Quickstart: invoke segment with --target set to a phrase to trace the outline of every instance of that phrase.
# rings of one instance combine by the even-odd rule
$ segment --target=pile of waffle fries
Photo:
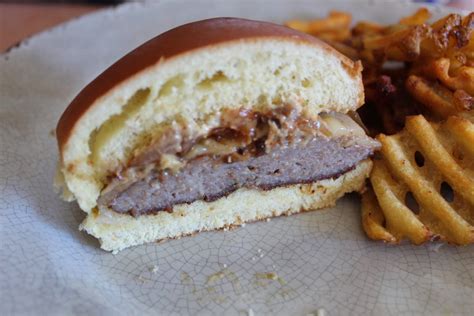
[[[326,18],[309,21],[292,20],[285,24],[290,27],[313,35],[327,42],[342,53],[355,60],[361,60],[364,66],[363,78],[366,97],[366,102],[359,112],[371,135],[376,136],[382,145],[381,153],[375,159],[369,187],[362,197],[362,225],[370,238],[396,244],[405,239],[417,244],[433,240],[440,240],[459,245],[474,243],[474,12],[465,16],[451,14],[432,23],[427,22],[432,18],[428,9],[422,8],[410,16],[402,18],[397,24],[386,25],[370,22],[357,22],[353,28],[351,15],[344,12],[332,12]]]

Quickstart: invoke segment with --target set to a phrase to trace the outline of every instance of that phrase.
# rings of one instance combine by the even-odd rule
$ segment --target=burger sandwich
[[[233,18],[216,18],[183,25],[158,36],[129,53],[103,72],[77,95],[60,118],[56,131],[60,155],[56,184],[62,188],[62,196],[69,201],[76,200],[87,216],[80,227],[100,240],[103,250],[118,251],[130,246],[212,230],[223,229],[248,222],[332,206],[345,193],[362,190],[372,167],[370,157],[379,144],[367,136],[354,113],[364,100],[360,63],[350,60],[316,38],[276,24]]]

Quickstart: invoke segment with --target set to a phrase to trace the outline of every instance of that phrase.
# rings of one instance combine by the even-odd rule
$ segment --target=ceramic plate
[[[77,19],[31,38],[0,57],[0,314],[38,314],[137,315],[200,314],[261,315],[265,314],[302,315],[324,311],[329,315],[348,314],[471,314],[474,309],[474,247],[455,247],[444,245],[413,246],[406,244],[394,247],[368,240],[361,229],[359,200],[355,195],[341,199],[335,208],[256,223],[231,231],[202,233],[192,237],[141,246],[125,250],[116,255],[100,250],[96,240],[77,229],[84,216],[76,204],[63,202],[53,193],[52,184],[57,156],[56,140],[50,134],[66,106],[85,85],[120,57],[141,43],[168,29],[186,22],[217,16],[233,16],[280,22],[293,18],[311,18],[325,16],[331,8],[352,12],[354,20],[366,19],[387,23],[413,11],[416,6],[400,1],[318,1],[314,0],[240,1],[186,1],[174,0],[126,4]],[[447,9],[433,8],[436,17],[447,13]],[[276,273],[278,279],[266,278],[265,273]]]

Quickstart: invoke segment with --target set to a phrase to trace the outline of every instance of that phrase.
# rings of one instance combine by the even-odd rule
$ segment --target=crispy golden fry
[[[310,32],[310,27],[309,29],[310,22],[301,20],[290,20],[285,22],[285,26],[286,26],[301,32],[308,33]]]
[[[369,238],[376,240],[383,240],[389,243],[395,243],[399,240],[391,234],[384,226],[385,221],[385,217],[382,210],[378,204],[377,199],[372,189],[370,188],[362,195],[362,224],[365,231]]]
[[[473,22],[474,18],[472,14],[463,19],[458,14],[452,14],[435,22],[431,26],[423,23],[429,18],[430,14],[427,9],[421,9],[413,15],[402,19],[399,24],[384,26],[367,22],[358,23],[353,30],[353,35],[361,40],[363,45],[357,48],[362,51],[361,55],[366,56],[369,63],[373,63],[374,59],[369,56],[379,54],[382,49],[385,57],[379,60],[382,64],[385,60],[408,61],[413,61],[417,60],[421,57],[428,58],[437,58],[449,55],[452,50],[456,51],[469,44],[469,39],[472,35]]]
[[[469,94],[462,90],[456,90],[453,95],[455,107],[461,111],[474,109],[474,98],[469,95]]]
[[[341,42],[350,37],[351,36],[351,32],[349,28],[344,28],[340,30],[339,30],[320,32],[322,33],[311,33],[314,35],[325,41],[328,41]]]
[[[474,62],[473,64],[462,50],[458,50],[449,54],[448,59],[449,57],[449,68],[448,73],[451,74],[456,75],[459,69],[464,66],[473,67],[474,67]]]
[[[426,38],[421,45],[421,55],[426,58],[437,58],[449,55],[450,51],[456,51],[469,44],[470,39],[472,36],[474,14],[472,13],[464,18],[457,14],[451,14],[437,21],[431,25],[432,32],[430,37]]]
[[[474,243],[474,152],[473,148],[474,134],[474,113],[465,112],[464,116],[455,116],[440,124],[430,123],[421,115],[407,118],[406,129],[395,135],[390,136],[380,135],[383,160],[377,160],[370,179],[378,205],[369,191],[363,196],[362,212],[364,228],[370,238],[394,243],[408,237],[415,245],[429,240],[438,235],[442,240],[461,245]],[[414,198],[415,207],[409,207],[409,194]]]
[[[441,69],[438,73],[438,79],[448,87],[454,90],[463,90],[469,94],[474,96],[474,67],[463,66],[457,71],[455,76],[450,77],[446,68],[445,72],[441,72]]]
[[[420,141],[419,144],[422,151],[427,158],[431,160],[436,167],[444,176],[449,184],[453,187],[455,192],[457,192],[474,207],[474,180],[464,174],[463,168],[457,164],[455,160],[437,138],[436,132],[428,122],[420,117],[407,119],[406,130],[418,140],[431,140],[429,141]]]
[[[391,176],[387,168],[382,161],[376,161],[371,177],[371,183],[386,220],[386,227],[397,240],[407,237],[415,244],[420,244],[426,241],[430,237],[428,230],[410,209],[404,205],[407,189],[405,185],[401,183],[397,183]]]
[[[335,11],[331,11],[328,16],[329,17],[309,21],[295,20],[286,21],[285,25],[291,28],[319,37],[324,40],[342,41],[351,36],[350,26],[352,17],[349,13]]]
[[[326,18],[314,20],[309,23],[309,33],[314,34],[319,34],[324,32],[333,31],[338,31],[342,29],[349,29],[351,22],[352,18],[351,14],[343,12],[335,11],[331,11],[328,17]]]
[[[474,12],[472,12],[464,18],[462,24],[465,32],[471,34],[465,34],[466,39],[467,37],[468,42],[460,51],[469,59],[474,63]]]
[[[469,95],[474,95],[474,67],[462,66],[456,69],[456,76],[449,76],[450,64],[451,64],[450,59],[446,58],[441,58],[436,60],[435,60],[428,64],[428,67],[425,67],[425,74],[426,74],[440,81],[445,85],[452,90],[462,90],[466,91]]]
[[[403,18],[398,22],[402,25],[410,25],[408,26],[415,25],[420,25],[426,23],[426,22],[431,16],[431,14],[427,8],[421,8],[412,15]]]
[[[355,36],[359,36],[363,35],[368,36],[379,35],[383,32],[385,28],[384,26],[377,23],[365,21],[360,21],[362,22],[358,22],[352,30],[352,32]]]
[[[406,89],[415,99],[428,108],[434,114],[441,118],[445,118],[456,113],[462,109],[457,109],[454,100],[453,93],[445,87],[439,84],[411,74],[406,81]]]
[[[425,76],[431,79],[435,79],[441,81],[446,86],[452,90],[463,90],[472,95],[474,95],[474,62],[467,58],[465,54],[460,51],[457,51],[448,57],[428,60],[426,62],[413,64],[411,68],[411,73]]]
[[[359,59],[359,56],[357,50],[350,46],[341,42],[332,40],[327,40],[325,41],[341,53],[355,61]]]
[[[364,21],[357,23],[352,30],[352,38],[350,32],[351,15],[347,13],[334,11],[325,18],[308,21],[295,20],[289,21],[285,24],[293,28],[319,37],[325,40],[336,42],[343,42],[357,50],[363,61],[370,65],[377,65],[382,66],[386,60],[405,61],[416,61],[422,58],[427,59],[446,57],[451,58],[453,54],[463,55],[465,60],[461,65],[453,65],[458,67],[466,65],[466,62],[474,64],[474,37],[473,31],[474,27],[474,12],[463,18],[458,14],[451,14],[429,25],[425,24],[432,14],[425,8],[421,8],[412,15],[402,18],[398,24],[384,26],[376,23]]]
[[[417,100],[438,116],[445,118],[458,112],[469,110],[474,108],[474,98],[470,95],[474,95],[474,67],[467,66],[463,66],[451,71],[451,60],[447,58],[441,58],[432,60],[422,64],[414,65],[410,71],[413,75],[409,76],[406,81],[406,88],[412,95]]]
[[[473,37],[472,31],[474,26],[474,14],[470,14],[463,19],[457,14],[451,14],[437,21],[431,25],[424,24],[429,17],[430,13],[427,9],[421,9],[413,15],[402,19],[400,24],[385,26],[368,22],[362,22],[357,24],[352,31],[357,40],[350,41],[357,44],[360,41],[364,45],[354,45],[357,49],[361,50],[361,56],[368,56],[367,60],[369,64],[378,61],[382,64],[385,60],[408,61],[417,61],[420,57],[427,58],[437,58],[449,56],[455,53],[459,53],[461,48],[469,45],[469,39]],[[473,49],[465,49],[464,56],[468,58],[474,58]],[[376,58],[370,57],[375,54],[379,54],[383,51],[384,58]]]
[[[458,143],[470,156],[474,157],[474,125],[468,119],[461,117],[456,116],[452,116],[447,120],[446,124],[447,128],[453,137]]]
[[[435,58],[442,57],[444,51],[446,51],[450,42],[450,35],[455,28],[461,24],[461,19],[460,15],[456,14],[451,14],[437,21],[431,25],[432,32],[431,36],[427,38],[422,42],[421,47],[423,52],[423,56],[426,57]]]
[[[430,28],[426,25],[418,25],[398,31],[382,36],[374,36],[363,38],[363,44],[364,50],[374,51],[377,50],[383,50],[385,53],[387,58],[391,60],[402,61],[411,61],[415,60],[419,57],[421,44],[424,39],[430,35]]]

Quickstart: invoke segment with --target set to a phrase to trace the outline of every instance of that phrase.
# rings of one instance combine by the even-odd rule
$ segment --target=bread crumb
[[[443,243],[436,243],[432,244],[429,244],[428,247],[429,250],[434,252],[437,253],[438,253],[440,248],[446,244]]]
[[[55,128],[54,128],[50,130],[49,135],[50,137],[55,138],[56,136],[56,132]]]
[[[322,308],[317,309],[315,312],[311,312],[307,314],[305,315],[307,316],[325,316],[326,314],[325,310]]]
[[[271,218],[267,218],[266,221],[266,222],[270,222],[271,220]]]
[[[220,271],[208,276],[206,283],[207,284],[209,284],[214,283],[224,278],[225,276],[225,271]]]
[[[264,272],[262,273],[257,273],[256,272],[255,277],[258,283],[258,280],[267,280],[278,281],[282,287],[283,286],[286,285],[286,281],[282,278],[275,272]],[[284,291],[280,294],[285,294],[286,291]]]
[[[157,265],[154,265],[154,266],[150,268],[150,271],[154,274],[156,274],[157,273],[159,269]]]
[[[326,311],[322,308],[319,308],[316,312],[316,316],[324,316],[326,315]]]
[[[265,273],[256,273],[255,275],[257,279],[263,279],[274,280],[278,280],[279,278],[279,276],[274,272],[269,272]]]
[[[255,316],[255,315],[252,309],[250,307],[247,312],[247,315],[250,316]]]
[[[145,284],[146,279],[141,275],[140,275],[136,278],[137,280],[138,281],[143,284],[144,282]]]

